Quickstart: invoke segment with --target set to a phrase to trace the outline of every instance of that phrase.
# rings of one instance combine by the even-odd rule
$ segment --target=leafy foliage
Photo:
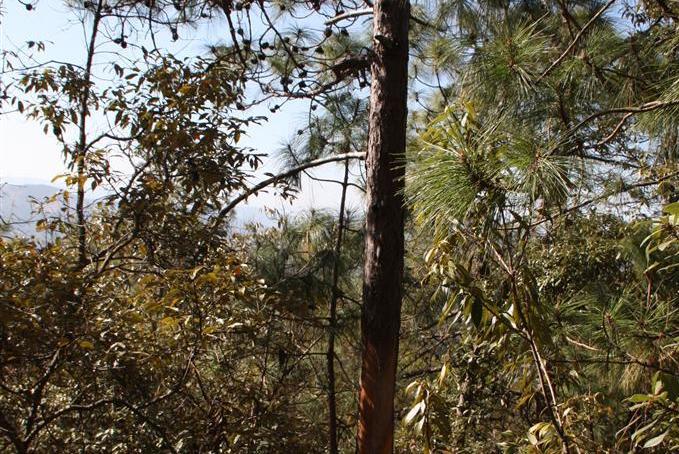
[[[22,52],[5,52],[1,105],[36,121],[59,141],[70,173],[61,176],[69,187],[52,201],[64,203],[61,213],[39,221],[38,228],[52,233],[45,242],[3,236],[0,247],[0,450],[22,452],[327,452],[329,419],[336,423],[339,452],[354,451],[359,377],[363,218],[340,202],[340,212],[317,209],[277,218],[275,227],[230,225],[231,203],[253,188],[266,153],[242,145],[249,128],[296,101],[309,107],[308,115],[275,158],[287,171],[314,160],[363,150],[367,141],[369,67],[372,62],[361,2],[98,1],[68,2],[86,27],[85,65],[46,60],[37,66],[23,64]],[[676,2],[476,2],[456,1],[414,3],[411,22],[411,143],[406,157],[408,205],[407,248],[395,411],[397,448],[405,452],[676,452],[679,448],[679,294],[679,211],[678,204],[679,73]],[[180,58],[150,42],[163,33],[180,42],[186,25],[200,25],[219,14],[225,17],[223,43],[210,43],[203,54]],[[286,196],[300,189],[301,172],[272,180]],[[345,161],[346,180],[325,182],[361,188],[361,178],[348,178],[358,168]],[[49,43],[26,43],[33,59],[50,53]],[[92,203],[85,197],[97,188],[106,194]]]

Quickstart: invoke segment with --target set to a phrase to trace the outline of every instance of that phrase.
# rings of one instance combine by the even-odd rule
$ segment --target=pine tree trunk
[[[379,0],[374,3],[372,81],[370,105],[368,151],[366,158],[367,182],[367,201],[362,323],[362,366],[359,402],[358,452],[365,454],[393,453],[394,409],[394,397],[401,309],[401,284],[403,272],[404,232],[403,183],[404,169],[401,160],[405,152],[406,136],[409,2],[405,0]]]

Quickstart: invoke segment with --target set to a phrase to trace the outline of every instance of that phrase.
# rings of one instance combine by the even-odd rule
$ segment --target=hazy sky
[[[3,181],[10,180],[32,180],[44,182],[49,181],[56,175],[65,171],[59,152],[60,148],[55,139],[43,133],[39,124],[25,119],[17,113],[0,116],[0,177]],[[16,0],[1,1],[3,12],[0,34],[0,46],[3,50],[25,52],[27,48],[25,43],[30,39],[35,40],[54,41],[55,59],[76,60],[83,41],[81,30],[68,22],[60,1],[40,2],[35,11],[29,12]],[[8,79],[3,74],[3,83]]]
[[[4,50],[16,51],[28,58],[27,41],[45,41],[48,50],[39,58],[84,64],[85,55],[85,36],[82,25],[72,11],[67,9],[61,0],[40,0],[33,11],[29,11],[17,0],[0,0],[0,7],[3,11],[0,27],[0,46]],[[16,113],[0,115],[0,182],[19,183],[48,183],[55,176],[66,172],[58,142],[51,136],[43,133],[41,125]],[[296,131],[303,120],[306,104],[299,103],[291,105],[260,126],[251,127],[241,144],[255,148],[260,152],[272,153]],[[181,29],[182,39],[174,45],[166,36],[162,46],[171,46],[174,55],[188,55],[206,51],[207,45],[219,42],[224,30],[223,25],[216,21],[194,30]],[[334,207],[338,204],[339,185],[312,183],[306,178],[305,189],[296,203],[297,207],[319,206]],[[265,195],[252,200],[252,204],[279,208],[284,206],[280,200]],[[339,172],[336,166],[314,171],[318,177],[339,179]],[[362,204],[359,194],[354,193],[350,199],[355,208]],[[274,173],[277,164],[274,160],[270,160],[266,170]],[[100,67],[107,64],[105,56],[99,56]],[[257,114],[266,114],[269,110],[262,108]]]

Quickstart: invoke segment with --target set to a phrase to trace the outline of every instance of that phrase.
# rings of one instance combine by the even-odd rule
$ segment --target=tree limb
[[[346,12],[333,17],[326,21],[324,25],[331,25],[340,21],[351,18],[356,17],[373,14],[373,7],[352,11]]]
[[[226,215],[232,211],[241,203],[251,196],[263,189],[278,182],[296,174],[310,168],[315,167],[329,163],[341,161],[349,159],[364,159],[366,153],[360,152],[353,152],[326,157],[303,163],[302,164],[277,175],[272,176],[262,181],[244,192],[235,198],[224,207],[220,211],[213,222],[211,229],[212,231],[219,225]]]

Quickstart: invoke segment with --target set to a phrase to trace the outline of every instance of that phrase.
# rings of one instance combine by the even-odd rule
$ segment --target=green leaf
[[[673,202],[663,208],[663,212],[672,215],[679,215],[679,202]]]
[[[633,403],[637,403],[649,401],[651,397],[645,394],[635,394],[630,397],[627,400]]]

